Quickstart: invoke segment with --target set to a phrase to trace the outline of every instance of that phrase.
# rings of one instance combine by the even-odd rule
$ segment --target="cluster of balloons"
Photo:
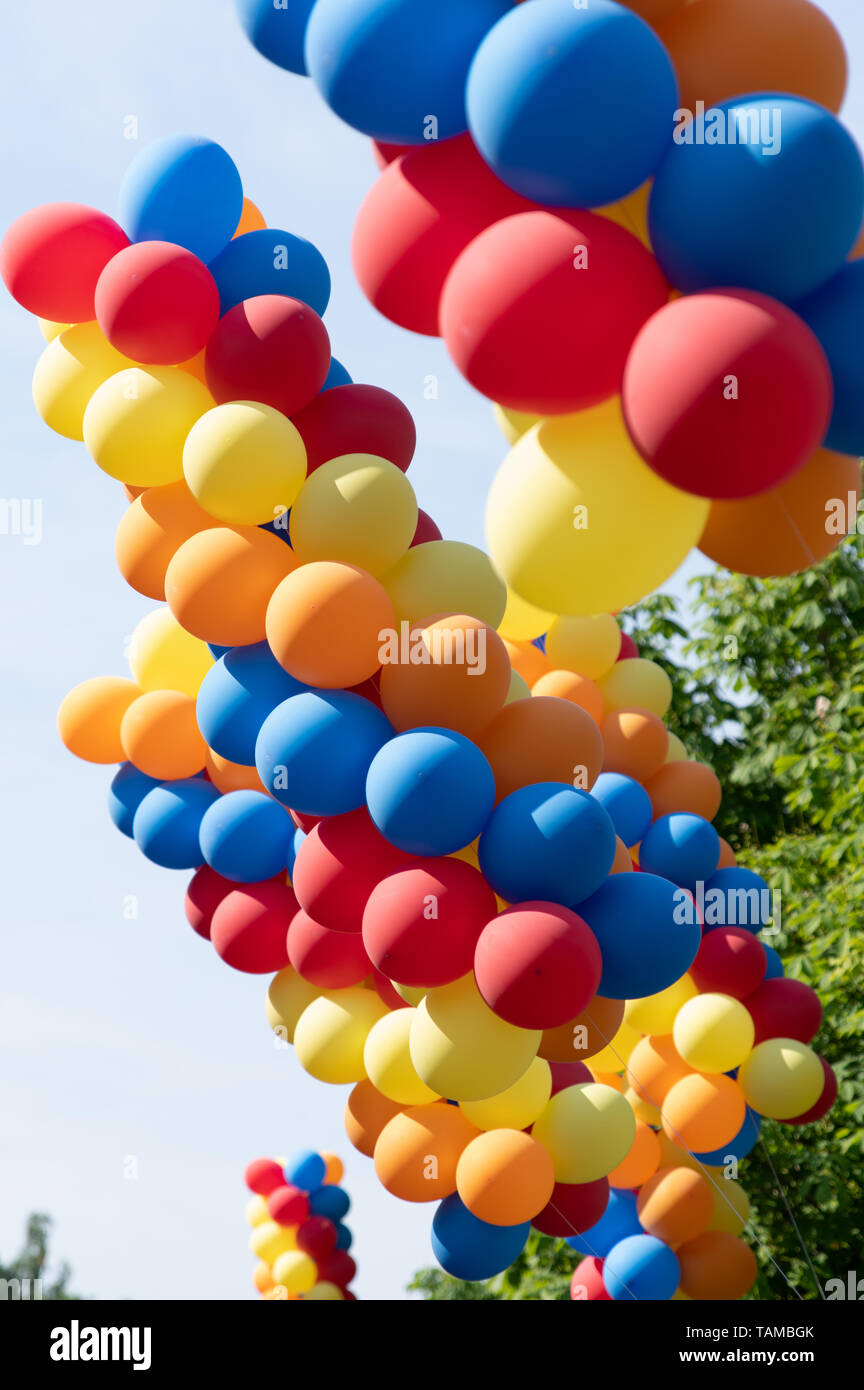
[[[356,1264],[349,1252],[353,1235],[343,1219],[351,1206],[348,1194],[339,1184],[343,1175],[342,1161],[332,1153],[304,1150],[287,1159],[258,1158],[246,1167],[245,1182],[253,1194],[245,1212],[252,1231],[248,1245],[258,1261],[253,1274],[253,1284],[262,1298],[273,1301],[357,1301],[349,1286],[356,1273]]]
[[[511,449],[488,496],[487,533],[492,562],[519,599],[551,615],[614,611],[642,598],[670,576],[693,548],[732,570],[768,577],[807,568],[838,547],[846,530],[829,519],[838,498],[854,531],[864,439],[864,373],[857,347],[864,321],[864,167],[853,139],[836,117],[847,85],[844,46],[829,18],[810,0],[529,0],[450,0],[427,8],[408,0],[316,0],[275,11],[268,0],[240,0],[246,34],[266,57],[292,72],[307,73],[337,116],[373,139],[381,173],[359,210],[353,236],[353,262],[360,286],[381,314],[410,331],[441,336],[465,379],[493,402]]]

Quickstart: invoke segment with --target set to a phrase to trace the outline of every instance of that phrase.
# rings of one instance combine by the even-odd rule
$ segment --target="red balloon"
[[[282,1226],[299,1226],[306,1221],[309,1211],[308,1194],[292,1184],[285,1184],[284,1175],[280,1173],[282,1184],[270,1192],[268,1198],[268,1210],[272,1219]]]
[[[612,1301],[603,1281],[603,1260],[593,1256],[587,1256],[577,1266],[571,1279],[570,1294],[572,1301]]]
[[[356,1275],[356,1263],[346,1251],[336,1249],[322,1261],[318,1261],[318,1282],[331,1282],[341,1288],[346,1287]]]
[[[382,879],[370,894],[363,916],[363,941],[374,965],[396,983],[418,987],[434,987],[451,982],[471,971],[477,939],[497,910],[495,895],[481,873],[471,865],[454,857],[412,859],[404,867]]]
[[[634,235],[608,219],[592,213],[540,209],[504,218],[480,233],[457,259],[445,283],[440,303],[440,329],[455,365],[476,389],[507,408],[544,415],[566,413],[594,405],[619,391],[626,357],[639,328],[668,299],[668,286],[653,256]]]
[[[54,322],[75,323],[92,320],[95,316],[94,295],[100,273],[113,256],[129,245],[127,236],[115,221],[100,211],[77,203],[51,203],[34,208],[17,219],[8,230],[0,243],[0,275],[13,298],[31,312]]]
[[[388,460],[405,472],[408,468],[416,448],[416,431],[411,414],[399,399],[384,389],[369,385],[352,383],[332,388],[319,395],[292,419],[306,445],[308,474],[330,459],[353,453],[366,453]]]
[[[600,1220],[606,1210],[609,1194],[609,1178],[603,1177],[594,1181],[581,1184],[556,1183],[549,1203],[531,1222],[532,1226],[545,1235],[564,1237],[575,1235],[588,1230]]]
[[[823,1069],[825,1080],[822,1093],[810,1109],[797,1117],[780,1121],[782,1123],[794,1125],[802,1125],[812,1123],[822,1118],[830,1112],[837,1098],[838,1090],[838,1083],[836,1075],[824,1058],[819,1058]]]
[[[797,980],[781,977],[765,980],[744,1002],[753,1019],[755,1030],[754,1046],[768,1038],[790,1038],[808,1044],[820,1029],[822,1018],[822,1007],[818,996],[812,988]]]
[[[325,818],[312,828],[298,850],[292,874],[292,883],[300,906],[317,921],[337,932],[360,932],[367,899],[378,882],[405,862],[405,856],[381,837],[365,806],[346,814]]]
[[[435,540],[442,540],[443,536],[437,524],[424,510],[418,509],[417,527],[409,548]]]
[[[299,1226],[296,1239],[298,1249],[318,1262],[326,1258],[336,1247],[338,1236],[335,1224],[326,1217],[318,1216],[311,1216]]]
[[[792,310],[765,295],[747,290],[723,289],[685,296],[664,306],[641,330],[628,357],[622,388],[622,404],[627,428],[640,455],[661,477],[682,490],[708,498],[743,498],[774,488],[801,468],[823,441],[832,411],[833,387],[827,359],[814,333]]]
[[[352,237],[352,258],[357,281],[369,300],[386,318],[414,332],[437,336],[439,302],[446,277],[457,257],[482,230],[504,217],[538,207],[511,190],[496,177],[478,153],[469,134],[455,139],[418,147],[388,164],[360,206]]]
[[[245,1171],[244,1178],[247,1186],[258,1195],[267,1196],[276,1189],[284,1184],[284,1177],[283,1170],[275,1160],[263,1158],[250,1162]]]
[[[305,980],[323,989],[342,989],[358,984],[370,974],[371,964],[364,948],[362,939],[358,934],[331,930],[315,920],[301,909],[295,915],[288,930],[287,944],[290,963]]]
[[[222,900],[213,914],[211,924],[211,940],[220,957],[234,968],[245,973],[258,974],[277,972],[289,963],[287,944],[288,927],[297,910],[297,901],[291,888],[282,880],[269,881],[237,887]]]
[[[739,927],[725,926],[712,929],[704,935],[698,954],[689,972],[700,993],[719,992],[743,1001],[763,982],[767,966],[767,958],[763,944],[751,932]]]
[[[296,811],[292,808],[289,808],[289,813],[296,827],[302,830],[304,834],[309,834],[314,828],[324,818]]]
[[[411,1007],[407,1001],[398,994],[390,980],[383,973],[373,966],[371,974],[375,989],[382,1001],[387,1004],[391,1011],[401,1008]]]
[[[320,317],[302,301],[281,295],[262,295],[245,300],[228,311],[219,322],[207,346],[205,357],[205,373],[208,387],[217,402],[254,401],[266,404],[288,415],[301,411],[320,391],[330,367],[330,343],[327,331]]]
[[[373,155],[379,169],[383,169],[394,160],[405,154],[415,150],[416,146],[398,144],[380,141],[372,139],[371,143],[373,148]]]
[[[186,361],[204,349],[219,319],[219,294],[213,275],[197,256],[177,244],[159,241],[145,241],[124,248],[107,263],[98,280],[94,302],[96,317],[103,334],[118,351],[141,363],[170,365]]]
[[[571,1062],[548,1061],[552,1077],[552,1083],[551,1096],[572,1086],[593,1082],[594,1078],[589,1068],[585,1063],[577,1061]]]
[[[188,922],[198,934],[206,939],[210,938],[212,915],[225,896],[236,889],[236,882],[224,878],[215,872],[210,866],[205,864],[196,871],[189,883],[185,899],[185,911]]]
[[[616,661],[635,659],[639,657],[639,650],[633,638],[628,634],[622,631],[621,636],[621,645]]]
[[[552,1029],[577,1017],[596,994],[603,968],[599,943],[587,923],[574,912],[555,903],[528,902],[506,909],[487,923],[478,940],[474,958],[474,972],[479,991],[490,1008],[508,1022],[526,1029]]]

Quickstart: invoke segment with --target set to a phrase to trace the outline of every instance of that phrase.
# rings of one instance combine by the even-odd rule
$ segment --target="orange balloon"
[[[551,697],[530,697],[505,706],[476,742],[492,766],[499,800],[521,787],[537,782],[553,781],[574,785],[587,792],[600,774],[603,756],[603,741],[597,725],[585,711],[570,701]]]
[[[278,585],[267,608],[266,637],[279,664],[297,680],[322,688],[340,689],[360,684],[378,670],[387,633],[396,630],[392,601],[380,582],[360,567],[334,561],[315,561],[301,565]]]
[[[367,1078],[355,1084],[347,1100],[344,1115],[345,1130],[351,1144],[367,1157],[372,1157],[378,1137],[387,1123],[406,1108],[389,1100]]]
[[[847,66],[843,41],[828,16],[808,0],[698,0],[674,12],[658,31],[677,71],[681,92],[679,106],[693,111],[700,99],[707,108],[743,93],[760,92],[790,93],[839,111],[846,88]]]
[[[585,676],[564,669],[557,669],[548,672],[532,685],[532,695],[556,697],[569,700],[583,709],[599,727],[602,723],[604,704],[602,693],[596,682]]]
[[[677,1254],[680,1266],[680,1288],[690,1299],[730,1301],[743,1298],[752,1287],[757,1275],[757,1263],[752,1250],[738,1237],[723,1231],[706,1231],[678,1247]]]
[[[252,231],[265,229],[267,225],[257,205],[244,195],[240,219],[232,239]]]
[[[685,1167],[668,1167],[655,1172],[643,1186],[637,1199],[637,1212],[639,1220],[645,1231],[674,1247],[697,1236],[707,1229],[714,1212],[713,1188],[705,1177]]]
[[[662,720],[655,714],[645,709],[624,709],[610,712],[602,721],[601,728],[604,744],[603,771],[622,773],[643,783],[656,774],[664,765],[668,749],[668,733]]]
[[[120,522],[115,537],[115,556],[119,570],[129,585],[146,596],[165,601],[165,572],[171,559],[181,544],[195,533],[217,524],[214,518],[202,509],[183,479],[169,484],[148,488],[130,505]]]
[[[630,851],[621,838],[616,835],[616,847],[615,856],[612,866],[610,870],[610,874],[614,874],[633,871],[633,859]]]
[[[456,1190],[458,1160],[464,1148],[481,1132],[467,1120],[460,1108],[444,1103],[409,1107],[389,1121],[382,1130],[375,1145],[374,1156],[376,1173],[383,1186],[394,1195],[408,1201],[425,1202],[444,1198]]]
[[[465,1147],[457,1164],[457,1190],[463,1203],[479,1219],[496,1226],[510,1226],[529,1221],[545,1207],[552,1197],[555,1184],[554,1166],[550,1153],[540,1142],[522,1131],[505,1128],[497,1128],[480,1134]]]
[[[691,1069],[677,1053],[671,1034],[660,1036],[646,1036],[637,1043],[630,1054],[626,1073],[628,1084],[640,1099],[653,1106],[662,1106],[668,1091],[678,1081],[691,1074]]]
[[[857,506],[861,491],[861,467],[859,459],[821,448],[801,469],[777,487],[747,499],[712,502],[698,548],[709,558],[735,572],[761,577],[783,576],[806,569],[832,553],[846,538],[847,525],[853,533],[857,523]]]
[[[624,1015],[625,1001],[607,999],[597,995],[582,1013],[572,1020],[553,1029],[543,1031],[537,1054],[549,1061],[563,1062],[586,1061],[603,1050],[614,1037],[620,1026]]]
[[[121,724],[121,736],[125,756],[144,774],[160,780],[179,779],[195,775],[205,767],[207,747],[197,723],[195,699],[178,691],[158,690],[144,693],[128,707]]]
[[[394,635],[393,649],[382,667],[380,687],[383,709],[398,732],[422,726],[442,726],[475,738],[503,707],[509,689],[511,669],[505,643],[492,628],[478,619],[460,614],[424,620]]]
[[[180,369],[193,376],[206,385],[205,354],[205,350],[203,349],[193,357],[179,364]]]
[[[128,708],[142,693],[134,681],[125,678],[106,676],[92,678],[77,685],[66,695],[58,711],[57,724],[60,737],[67,749],[81,759],[100,764],[107,764],[125,761],[125,755],[121,735],[122,720]]]
[[[121,483],[122,490],[127,500],[131,502],[148,490],[147,486],[138,486],[125,483]]]
[[[341,1159],[336,1155],[328,1151],[321,1151],[320,1156],[325,1160],[326,1168],[324,1183],[330,1185],[338,1185],[344,1175],[344,1166]]]
[[[217,754],[212,749],[206,748],[205,766],[211,781],[223,793],[247,789],[267,792],[267,788],[262,782],[255,767],[233,763]]]
[[[733,867],[737,865],[737,857],[730,844],[722,837],[720,837],[720,854],[717,866],[717,869],[728,867]]]
[[[610,1186],[631,1190],[640,1187],[650,1179],[657,1169],[660,1162],[660,1145],[656,1134],[652,1128],[641,1120],[637,1119],[634,1139],[628,1154],[622,1161],[608,1176]]]
[[[687,3],[687,0],[621,0],[621,4],[635,12],[651,24],[655,24],[664,20],[683,4]]]
[[[624,1085],[621,1077],[616,1073],[609,1073],[597,1070],[589,1066],[591,1072],[594,1080],[601,1084],[609,1086],[612,1089],[622,1094],[624,1093]]]
[[[544,675],[550,672],[551,668],[549,661],[543,652],[530,642],[516,642],[506,639],[502,639],[509,655],[511,666],[526,682],[530,688]]]
[[[713,819],[719,809],[722,798],[722,790],[719,780],[711,769],[702,763],[690,760],[681,760],[667,764],[644,784],[651,800],[655,819],[674,812],[685,812],[701,816],[709,821]]]
[[[736,1081],[724,1075],[711,1075],[693,1073],[674,1083],[668,1091],[662,1105],[664,1130],[671,1140],[694,1153],[712,1152],[730,1141],[742,1127],[747,1112],[743,1094]]]
[[[297,562],[290,547],[272,533],[257,527],[214,527],[198,532],[181,544],[168,565],[165,577],[165,595],[174,615],[187,631],[205,641],[224,646],[243,645],[264,640],[267,606],[277,585],[295,569]]]
[[[258,1292],[263,1295],[274,1288],[275,1284],[270,1268],[267,1264],[262,1261],[255,1268],[253,1275],[253,1282]]]

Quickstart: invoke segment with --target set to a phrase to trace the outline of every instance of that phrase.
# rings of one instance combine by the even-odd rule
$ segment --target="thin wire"
[[[785,1190],[777,1172],[764,1139],[760,1133],[760,1140],[769,1168],[778,1188],[796,1235],[803,1251],[815,1284],[822,1300],[826,1300],[826,1295],[817,1275],[807,1246],[801,1234],[786,1195]]]

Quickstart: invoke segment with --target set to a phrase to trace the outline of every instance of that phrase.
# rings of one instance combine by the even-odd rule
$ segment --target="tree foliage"
[[[35,1298],[34,1286],[36,1281],[41,1281],[40,1297],[44,1300],[77,1300],[80,1296],[69,1292],[68,1283],[72,1273],[70,1267],[63,1261],[55,1277],[48,1278],[51,1217],[41,1213],[32,1213],[27,1219],[24,1244],[15,1258],[7,1265],[0,1262],[0,1279],[10,1282],[18,1280],[22,1285],[29,1280],[29,1298]]]

